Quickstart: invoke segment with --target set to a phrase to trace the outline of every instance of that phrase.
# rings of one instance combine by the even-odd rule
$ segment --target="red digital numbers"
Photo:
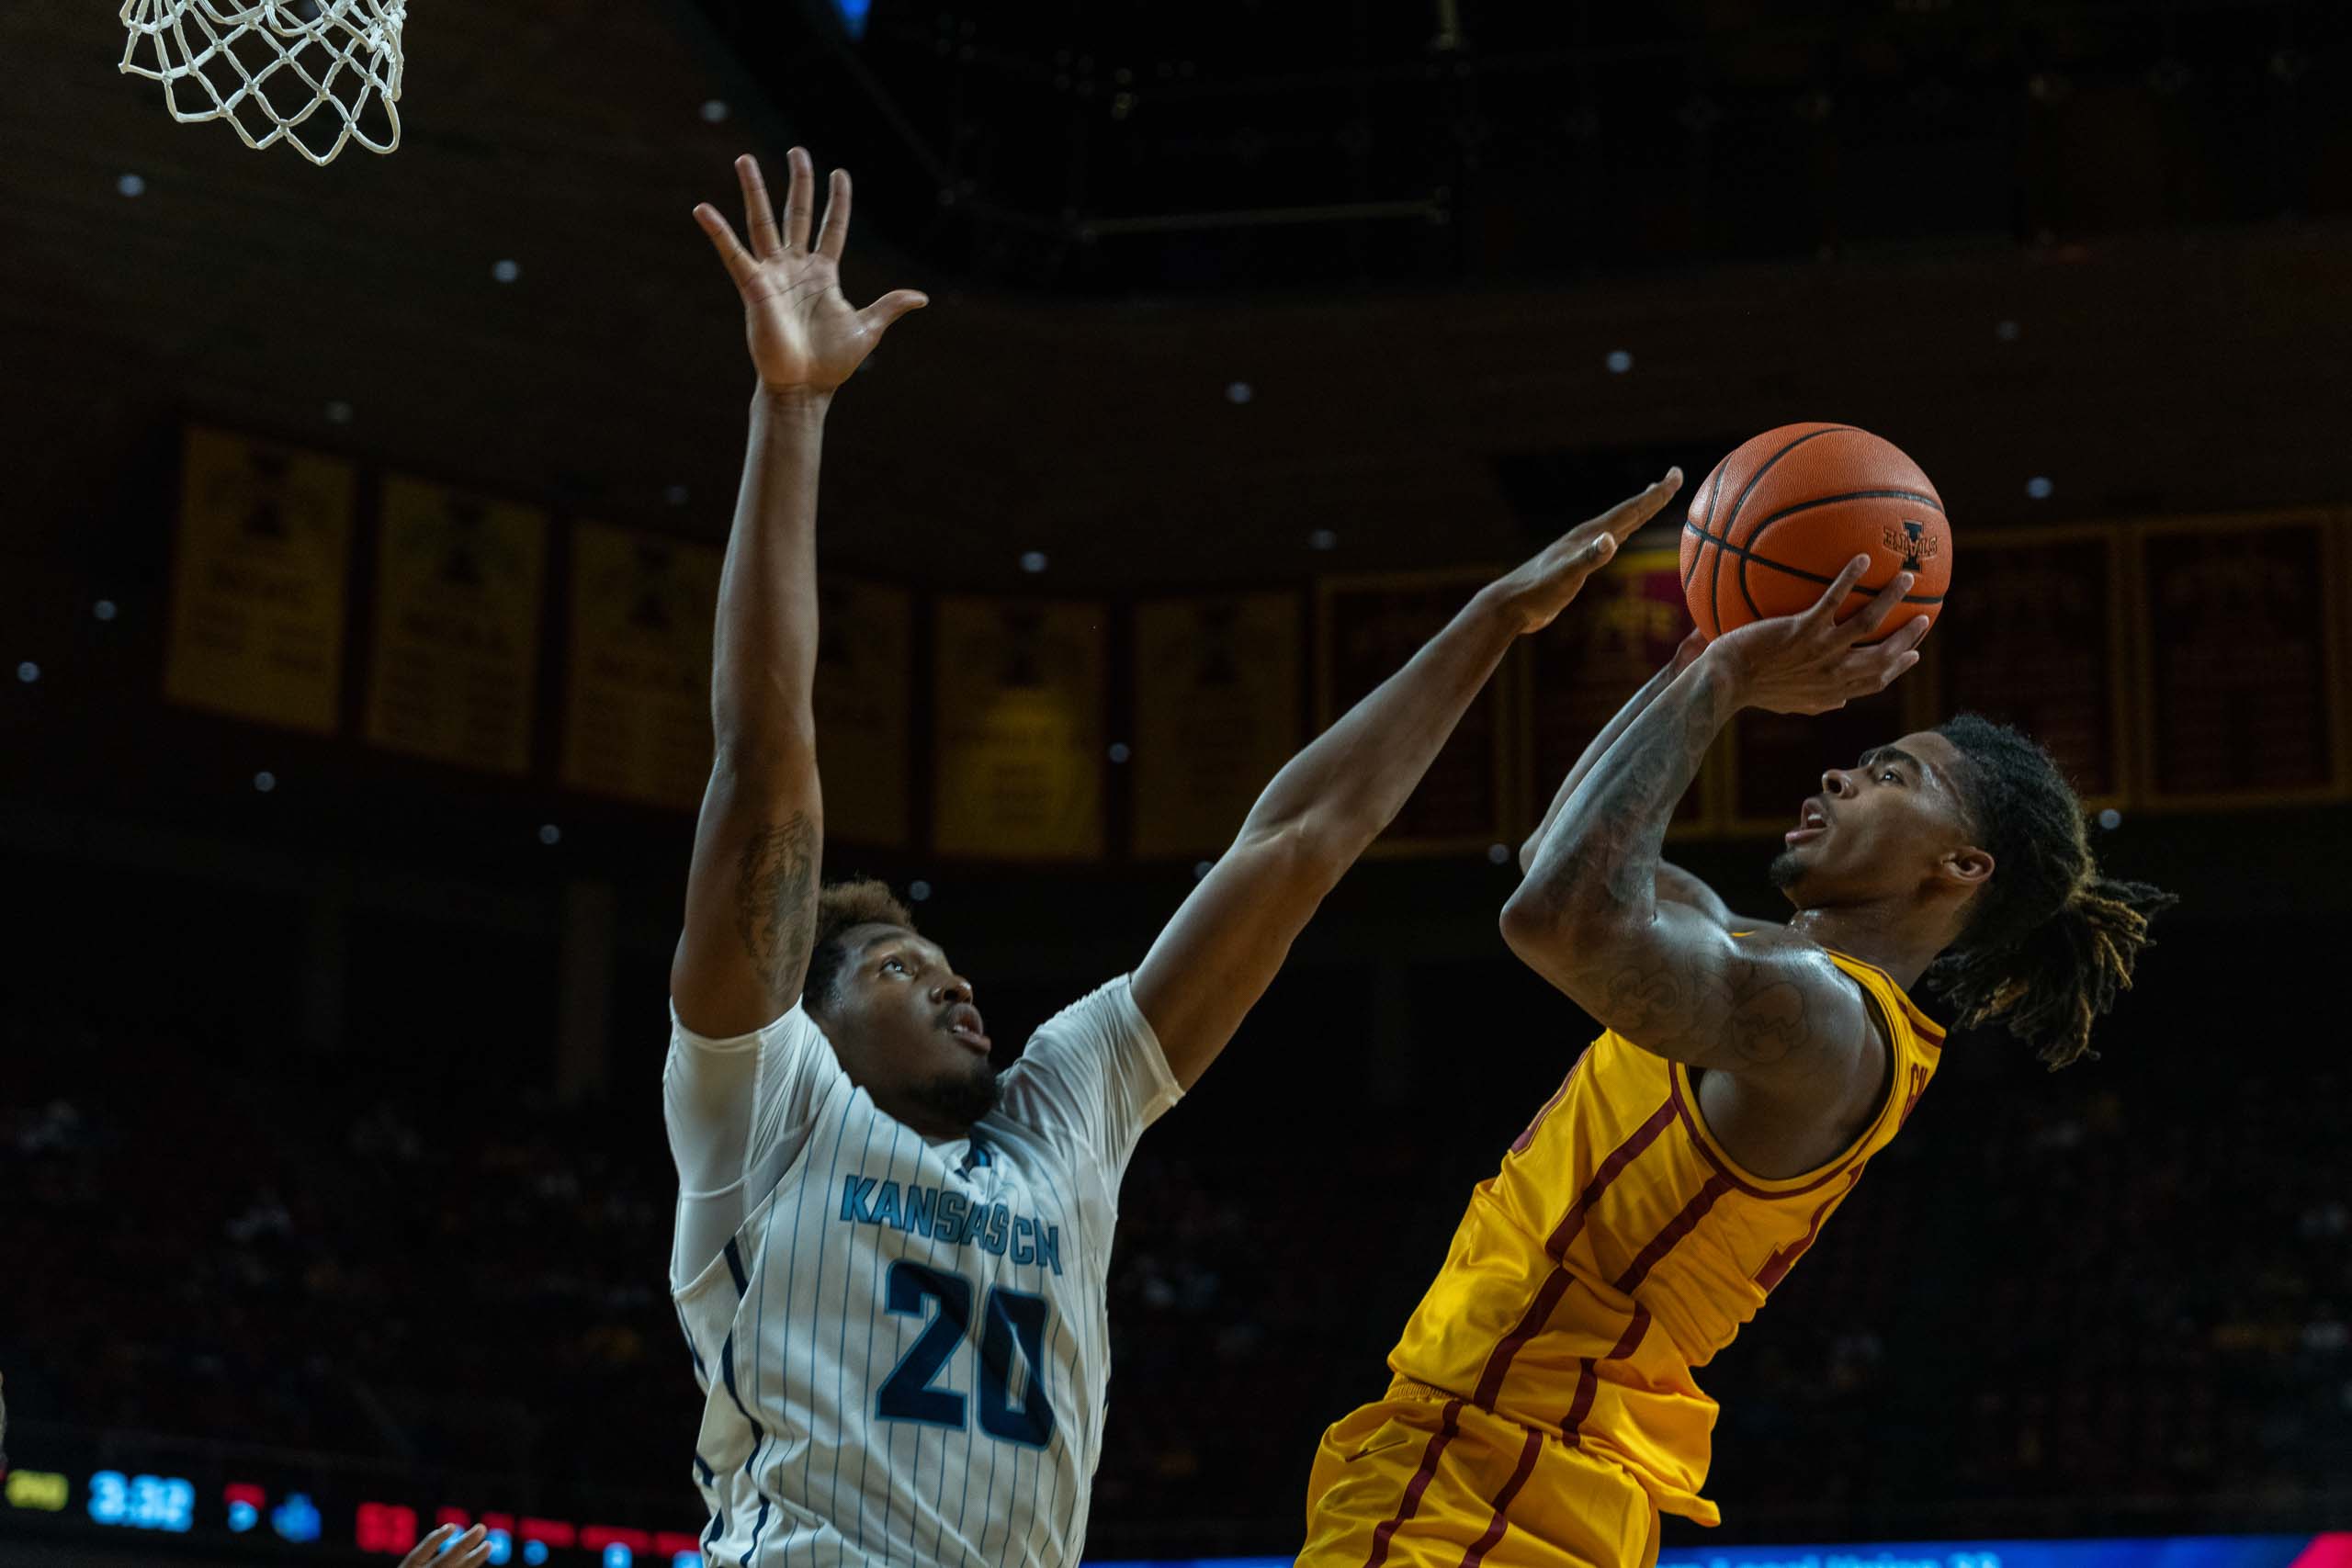
[[[392,1555],[403,1555],[414,1547],[417,1536],[417,1517],[414,1509],[398,1505],[361,1503],[356,1512],[356,1543],[360,1551]]]

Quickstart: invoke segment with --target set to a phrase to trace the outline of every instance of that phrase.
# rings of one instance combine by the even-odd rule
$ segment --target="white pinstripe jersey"
[[[885,1113],[842,1073],[820,1032],[799,1008],[761,1032],[741,1228],[674,1299],[706,1400],[694,1471],[710,1514],[703,1551],[714,1568],[783,1568],[783,1564],[1076,1564],[1105,1416],[1109,1355],[1106,1280],[1118,1185],[1137,1135],[1181,1094],[1124,977],[1098,990],[1043,1024],[1001,1078],[1001,1104],[965,1139],[931,1141]],[[682,1050],[752,1044],[699,1040],[673,1023],[672,1071]]]

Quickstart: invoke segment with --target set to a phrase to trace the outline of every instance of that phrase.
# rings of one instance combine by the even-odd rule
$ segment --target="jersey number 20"
[[[971,1331],[972,1282],[962,1276],[901,1260],[892,1263],[888,1278],[886,1306],[893,1314],[922,1317],[926,1297],[936,1303],[936,1314],[878,1389],[876,1416],[960,1428],[967,1427],[967,1400],[964,1394],[931,1384]],[[989,1436],[1040,1449],[1050,1443],[1055,1419],[1045,1384],[1044,1338],[1049,1310],[1045,1298],[997,1286],[987,1292],[979,1337],[978,1423]],[[1018,1406],[1011,1399],[1015,1343],[1030,1374]]]

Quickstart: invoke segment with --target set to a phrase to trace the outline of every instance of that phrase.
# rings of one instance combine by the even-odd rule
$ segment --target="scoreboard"
[[[275,1542],[281,1561],[290,1549],[310,1549],[322,1560],[351,1561],[356,1555],[400,1559],[438,1524],[486,1527],[492,1564],[553,1568],[702,1568],[697,1535],[691,1530],[589,1521],[522,1511],[423,1500],[386,1485],[378,1496],[364,1496],[344,1478],[267,1472],[249,1464],[247,1473],[216,1481],[178,1473],[159,1463],[152,1469],[48,1470],[23,1465],[0,1477],[0,1533],[17,1524],[52,1533],[76,1530],[140,1532],[157,1538],[250,1538]]]
[[[296,1472],[210,1483],[158,1469],[100,1469],[81,1472],[17,1467],[0,1478],[0,1540],[13,1533],[139,1532],[158,1547],[178,1540],[218,1546],[239,1538],[270,1545],[255,1561],[334,1562],[397,1562],[436,1525],[487,1526],[493,1564],[552,1568],[703,1568],[695,1533],[419,1502],[387,1485],[381,1498],[344,1497],[342,1482],[307,1483]],[[2096,1540],[2030,1540],[1749,1547],[1708,1545],[1664,1550],[1657,1568],[2352,1568],[2352,1531],[2315,1535],[2251,1535]],[[1289,1556],[1117,1562],[1091,1558],[1096,1568],[1289,1568]]]

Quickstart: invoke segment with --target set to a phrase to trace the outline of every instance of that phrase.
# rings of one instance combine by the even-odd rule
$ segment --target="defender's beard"
[[[1774,858],[1768,871],[1769,879],[1775,889],[1785,892],[1791,888],[1802,878],[1803,871],[1796,850],[1785,849]]]
[[[910,1098],[947,1122],[967,1129],[997,1107],[1001,1091],[995,1069],[986,1059],[976,1059],[968,1068],[944,1073],[913,1089]]]

